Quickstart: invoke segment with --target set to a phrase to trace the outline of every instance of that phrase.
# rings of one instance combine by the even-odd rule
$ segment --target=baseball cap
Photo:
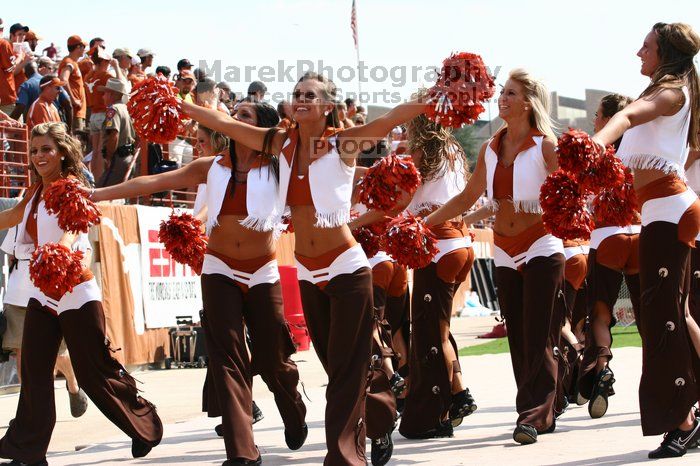
[[[193,66],[191,62],[187,59],[182,59],[178,61],[177,66],[177,67],[179,70],[185,68],[192,68]]]
[[[126,84],[122,81],[116,78],[111,78],[107,81],[105,86],[97,86],[96,89],[101,92],[108,90],[123,94],[124,95],[128,95],[126,88]]]
[[[146,48],[142,48],[138,50],[137,55],[138,57],[143,58],[149,56],[154,56],[154,54],[151,49]]]
[[[196,81],[195,75],[192,71],[188,69],[185,69],[180,72],[180,79],[184,80],[185,79],[191,79],[194,81]]]
[[[25,37],[26,42],[27,41],[36,40],[43,40],[43,38],[35,33],[36,32],[29,30],[31,31],[28,31]]]
[[[29,27],[23,25],[19,23],[14,23],[10,28],[10,34],[14,34],[19,31],[22,30],[26,31],[24,32],[29,32]]]
[[[114,58],[118,58],[123,56],[127,56],[131,59],[132,55],[128,49],[129,48],[115,48],[113,52],[112,57]]]
[[[50,86],[64,86],[67,84],[65,81],[61,81],[57,76],[53,75],[48,75],[41,78],[40,83],[40,88],[44,88]]]
[[[82,40],[80,36],[76,35],[73,35],[68,38],[67,42],[67,46],[69,47],[82,44],[82,45],[86,46],[87,44]]]

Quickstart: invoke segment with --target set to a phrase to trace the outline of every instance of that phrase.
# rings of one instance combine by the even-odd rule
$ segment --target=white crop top
[[[463,191],[466,187],[465,172],[465,168],[461,157],[456,156],[453,169],[446,163],[438,174],[434,175],[430,180],[421,184],[415,192],[407,209],[411,213],[416,215],[420,212],[428,209],[432,210],[445,204],[451,199]]]
[[[543,136],[535,133],[532,137],[533,145],[517,154],[513,163],[513,193],[512,200],[515,212],[542,213],[539,202],[540,188],[549,174],[545,162],[542,149]],[[494,211],[498,210],[498,201],[493,197],[494,189],[493,183],[496,167],[498,163],[498,156],[492,147],[492,142],[498,133],[487,142],[485,156],[488,206]]]
[[[617,154],[625,165],[633,169],[659,169],[668,174],[675,174],[684,180],[684,165],[687,158],[688,150],[687,140],[691,117],[689,93],[687,87],[682,88],[685,99],[683,106],[676,114],[669,116],[660,116],[649,122],[628,129],[624,134]]]

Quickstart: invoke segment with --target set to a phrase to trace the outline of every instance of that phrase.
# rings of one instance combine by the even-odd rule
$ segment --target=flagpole
[[[353,38],[356,51],[356,55],[358,75],[358,94],[357,99],[359,103],[362,92],[360,72],[360,65],[359,42],[359,34],[357,10],[356,6],[357,0],[352,0],[351,21],[351,26],[353,33]]]

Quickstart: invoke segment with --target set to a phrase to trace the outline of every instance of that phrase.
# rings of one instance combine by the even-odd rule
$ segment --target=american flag
[[[357,19],[356,4],[355,0],[353,0],[352,4],[351,19],[351,23],[350,23],[353,34],[353,38],[356,50],[359,48],[358,41],[359,41],[358,36]]]

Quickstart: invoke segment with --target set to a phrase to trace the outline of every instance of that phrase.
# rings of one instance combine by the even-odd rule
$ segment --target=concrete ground
[[[617,381],[608,414],[603,419],[591,420],[585,407],[573,407],[559,419],[556,434],[543,436],[537,444],[519,447],[510,438],[516,417],[514,410],[515,387],[508,354],[460,358],[465,378],[479,405],[479,410],[456,429],[454,438],[429,441],[409,441],[394,432],[395,450],[391,464],[402,465],[434,464],[439,465],[493,464],[526,465],[561,465],[574,466],[594,464],[608,465],[637,464],[648,461],[645,454],[659,444],[660,437],[646,438],[641,436],[637,400],[637,388],[641,367],[641,351],[638,347],[617,350],[612,365]],[[130,440],[110,423],[91,405],[83,417],[75,420],[70,416],[66,389],[58,382],[56,391],[57,421],[48,455],[50,465],[124,465],[131,464],[194,465],[221,464],[225,459],[223,441],[212,431],[218,420],[204,417],[200,411],[202,386],[205,371],[200,369],[176,369],[135,373],[136,378],[143,382],[144,396],[156,404],[165,425],[164,441],[144,459],[135,460],[130,457]],[[309,437],[305,446],[297,452],[288,451],[284,443],[283,428],[271,395],[257,377],[254,383],[254,396],[266,417],[253,428],[265,465],[316,465],[322,463],[325,451],[323,426],[325,375],[313,351],[295,354],[307,396]],[[475,336],[490,329],[494,323],[493,318],[463,318],[453,320],[454,333],[460,347],[477,343]],[[0,396],[0,434],[4,433],[8,421],[14,416],[18,394]],[[700,451],[696,450],[677,460],[665,460],[662,464],[699,464]]]

